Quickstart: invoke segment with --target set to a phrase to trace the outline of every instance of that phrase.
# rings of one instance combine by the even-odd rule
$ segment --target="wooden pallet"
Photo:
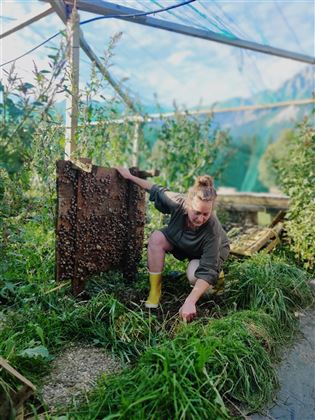
[[[280,221],[270,227],[264,227],[256,226],[250,227],[244,230],[239,234],[237,234],[237,231],[234,231],[234,238],[233,236],[233,232],[229,232],[231,239],[231,253],[235,255],[246,256],[251,256],[257,252],[261,251],[263,249],[269,252],[280,242],[279,236],[283,229],[283,222]]]

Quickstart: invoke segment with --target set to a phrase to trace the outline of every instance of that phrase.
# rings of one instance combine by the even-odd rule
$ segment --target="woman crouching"
[[[149,200],[154,202],[155,206],[160,212],[171,215],[170,220],[166,226],[152,233],[148,243],[148,265],[150,284],[150,292],[145,306],[149,308],[157,308],[159,304],[161,295],[162,275],[166,253],[172,253],[174,257],[180,260],[188,259],[187,276],[189,281],[193,287],[186,299],[179,312],[182,319],[189,322],[197,315],[196,304],[202,295],[213,292],[219,280],[223,275],[222,266],[229,254],[229,241],[219,221],[213,212],[216,195],[212,177],[206,175],[197,177],[194,185],[188,191],[187,195],[172,192],[165,188],[132,175],[128,169],[118,167],[118,171],[124,178],[133,182],[147,191],[150,195]]]

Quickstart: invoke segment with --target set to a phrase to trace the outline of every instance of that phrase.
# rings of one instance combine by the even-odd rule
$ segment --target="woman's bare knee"
[[[151,249],[152,247],[156,248],[157,247],[162,249],[165,251],[170,251],[173,247],[161,231],[154,231],[151,235],[149,239],[148,245]]]

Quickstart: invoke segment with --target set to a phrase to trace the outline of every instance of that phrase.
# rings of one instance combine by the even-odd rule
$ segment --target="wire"
[[[174,12],[172,11],[168,11],[169,14],[185,24],[187,24],[189,22],[191,25],[191,20],[188,20],[187,17],[185,17],[183,13],[179,16]],[[160,7],[161,7],[161,4],[159,2],[155,0],[151,0],[152,3]],[[198,24],[199,25],[195,25],[201,29],[205,29],[206,28],[202,27]]]
[[[94,21],[103,19],[129,17],[127,18],[134,17],[132,18],[143,16],[159,13],[166,11],[183,6],[190,3],[197,1],[195,0],[188,0],[165,8],[161,8],[153,11],[136,13],[135,14],[113,15],[102,16],[86,20],[80,23],[80,26]],[[49,38],[33,48],[18,57],[8,61],[0,65],[0,68],[11,63],[16,61],[25,56],[29,54],[50,41],[62,33],[60,31]]]
[[[278,0],[274,0],[274,4],[275,4],[278,11],[281,17],[285,23],[290,33],[293,37],[296,43],[301,50],[301,51],[305,52],[294,29],[290,24],[285,14],[282,9],[279,5],[277,1]]]
[[[232,31],[236,34],[242,38],[247,39],[251,38],[237,26],[239,25],[230,17],[228,13],[227,14],[216,0],[212,0],[212,2],[222,14],[235,28],[234,30],[232,26],[231,29],[227,26],[221,18],[220,20],[221,24],[223,24],[228,30]],[[204,3],[200,2],[201,7],[207,10],[203,4]]]
[[[59,35],[60,35],[61,32],[58,32],[52,36],[35,47],[26,52],[18,57],[4,63],[0,65],[0,68],[6,65],[16,61],[25,56],[29,54],[37,49],[50,41]]]
[[[136,13],[134,14],[113,15],[94,17],[96,18],[89,19],[80,23],[80,25],[82,25],[95,21],[108,18],[133,18],[137,17],[146,16],[153,14],[159,13],[173,9],[189,4],[196,1],[197,0],[186,0],[184,2],[170,6],[165,8],[161,8],[153,11]]]

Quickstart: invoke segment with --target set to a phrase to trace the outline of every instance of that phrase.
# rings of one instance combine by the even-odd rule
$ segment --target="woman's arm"
[[[135,176],[130,173],[129,169],[128,169],[121,167],[116,167],[115,169],[119,172],[121,176],[127,180],[129,180],[133,182],[142,188],[149,192],[151,189],[153,185],[152,183],[146,180]]]
[[[188,322],[192,320],[196,315],[197,313],[196,308],[196,304],[200,297],[211,287],[214,287],[204,280],[198,278],[194,287],[191,292],[186,299],[182,307],[180,308],[179,313],[181,317],[183,320]]]

